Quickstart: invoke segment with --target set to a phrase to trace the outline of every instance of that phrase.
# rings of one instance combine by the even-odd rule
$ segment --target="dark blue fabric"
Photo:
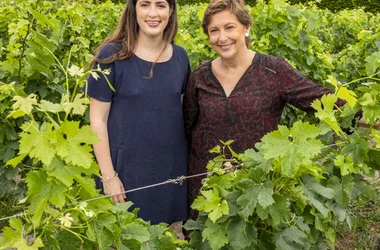
[[[173,55],[167,62],[157,63],[154,68],[152,80],[147,78],[152,63],[135,56],[125,60],[121,60],[105,65],[100,65],[103,69],[110,68],[111,72],[107,77],[116,90],[112,91],[103,76],[96,81],[92,76],[88,80],[88,96],[106,102],[112,102],[108,123],[108,130],[112,162],[126,190],[153,184],[176,178],[182,175],[187,175],[187,145],[184,133],[183,118],[181,103],[181,95],[190,73],[189,61],[185,49],[173,44]],[[169,184],[127,194],[127,200],[132,201],[135,207],[140,207],[138,216],[154,224],[162,222],[169,223],[186,220],[188,212],[187,182],[181,185]],[[99,58],[108,57],[117,51],[117,44],[110,44],[102,49]]]

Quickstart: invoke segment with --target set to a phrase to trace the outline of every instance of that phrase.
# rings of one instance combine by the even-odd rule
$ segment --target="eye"
[[[226,29],[233,29],[235,27],[233,26],[227,26]]]
[[[157,7],[162,8],[166,8],[167,7],[166,4],[162,3],[161,3],[157,5]]]
[[[161,2],[162,1],[158,2],[157,1],[156,6],[159,8],[166,8],[167,7],[167,3],[163,1]]]

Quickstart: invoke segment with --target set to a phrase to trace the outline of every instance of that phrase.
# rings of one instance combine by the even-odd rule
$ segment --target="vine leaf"
[[[65,196],[64,192],[68,189],[65,185],[58,180],[53,180],[47,176],[47,174],[42,170],[37,171],[33,171],[28,174],[25,180],[28,186],[28,199],[31,203],[29,209],[32,214],[35,213],[38,205],[46,196],[50,202],[54,205],[61,208],[65,205]]]
[[[274,192],[273,191],[273,186],[270,182],[266,182],[262,187],[259,192],[258,195],[258,201],[260,205],[264,208],[265,208],[271,205],[275,202],[272,196]]]
[[[368,156],[369,146],[368,141],[364,139],[357,135],[355,135],[348,138],[349,144],[345,145],[342,149],[342,154],[347,155],[352,159],[355,165],[363,164],[369,160]]]
[[[313,102],[311,106],[316,110],[315,116],[327,124],[333,129],[336,134],[340,136],[344,134],[344,133],[340,127],[334,115],[336,111],[334,110],[335,104],[339,98],[335,95],[331,94],[327,95],[323,95],[321,99],[319,101],[318,99]]]
[[[363,115],[365,118],[365,122],[369,124],[375,124],[376,121],[380,119],[380,107],[377,102],[370,93],[365,93],[361,99],[359,101],[360,105],[362,105]]]
[[[220,225],[212,223],[211,221],[207,220],[206,223],[206,227],[202,232],[202,237],[203,241],[207,240],[212,250],[217,250],[221,248],[229,242],[229,241],[224,228]]]
[[[233,217],[227,228],[227,233],[229,240],[229,244],[231,245],[232,249],[237,250],[245,249],[250,246],[257,241],[257,231],[253,224],[249,223],[246,223],[245,221],[238,217]]]
[[[62,99],[62,104],[66,113],[68,114],[72,112],[72,114],[83,115],[87,108],[87,106],[89,103],[89,99],[84,97],[82,93],[78,94],[77,94],[74,99],[73,102],[69,102],[68,100],[68,96],[63,96]]]
[[[291,226],[285,230],[277,236],[276,243],[277,248],[280,250],[293,250],[306,249],[310,249],[310,245],[308,241],[307,235],[296,227],[295,226]]]
[[[354,108],[357,102],[356,94],[354,91],[350,90],[345,87],[334,77],[333,76],[329,75],[327,81],[334,85],[337,97],[343,100],[347,101],[347,102],[351,108]]]
[[[290,176],[296,172],[301,164],[311,164],[310,159],[318,154],[323,145],[320,140],[314,139],[321,133],[320,129],[313,125],[299,121],[298,120],[290,130],[284,126],[279,126],[278,131],[271,132],[263,137],[261,147],[265,159],[277,158],[280,157],[282,166],[281,167],[283,174]]]
[[[197,197],[194,201],[191,207],[200,211],[204,211],[209,213],[208,216],[214,223],[224,214],[228,214],[229,212],[229,208],[227,203],[224,199],[221,203],[221,197],[219,196],[219,192],[215,189],[211,190],[205,191],[201,191],[202,196]]]
[[[355,168],[353,163],[350,157],[348,156],[339,155],[335,157],[334,164],[339,167],[340,167],[341,173],[342,176],[349,175],[347,174],[353,173],[355,172]]]
[[[248,219],[248,217],[254,213],[257,202],[257,196],[261,186],[257,184],[254,184],[247,188],[246,193],[242,195],[237,199],[237,204],[243,209],[237,213],[241,216],[246,219]]]
[[[15,102],[12,106],[14,110],[6,117],[12,117],[12,115],[14,112],[21,111],[26,115],[30,115],[33,109],[34,105],[37,105],[37,95],[35,94],[30,94],[30,95],[26,97],[16,96],[13,97],[13,101],[15,101]]]
[[[39,160],[46,165],[50,164],[55,155],[55,151],[53,146],[50,140],[52,132],[52,124],[47,124],[44,129],[41,125],[41,127],[44,131],[39,130],[39,129],[34,127],[36,129],[30,129],[20,134],[20,149],[19,154],[21,155],[25,154],[29,154],[30,156]]]
[[[119,236],[123,239],[133,239],[137,240],[141,243],[150,240],[150,235],[148,229],[144,226],[140,224],[134,223],[130,223],[132,224],[126,225],[123,229],[123,234],[122,234]]]
[[[368,75],[373,75],[380,66],[380,52],[376,52],[365,58],[366,63],[367,62],[366,66],[366,70]]]

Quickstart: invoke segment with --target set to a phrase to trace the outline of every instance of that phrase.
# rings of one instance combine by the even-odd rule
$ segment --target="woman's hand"
[[[124,187],[118,176],[116,176],[108,180],[103,181],[103,187],[105,196],[106,195],[118,194],[118,195],[115,195],[111,196],[111,199],[115,202],[122,203],[120,202],[125,202],[126,196],[125,194],[119,194],[118,193],[126,192],[125,191]]]

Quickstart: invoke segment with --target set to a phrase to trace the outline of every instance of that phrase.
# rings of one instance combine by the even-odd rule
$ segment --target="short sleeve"
[[[95,79],[94,75],[90,75],[87,80],[87,85],[83,87],[82,91],[87,92],[88,96],[103,102],[111,102],[113,98],[114,92],[111,88],[110,83],[115,89],[115,61],[108,64],[96,63],[93,69],[97,69],[99,65],[101,70],[108,70],[111,72],[107,75],[97,72],[96,73],[100,78]],[[111,44],[108,44],[102,48],[97,58],[100,59],[104,59],[109,57],[116,53],[117,51],[116,47]]]

